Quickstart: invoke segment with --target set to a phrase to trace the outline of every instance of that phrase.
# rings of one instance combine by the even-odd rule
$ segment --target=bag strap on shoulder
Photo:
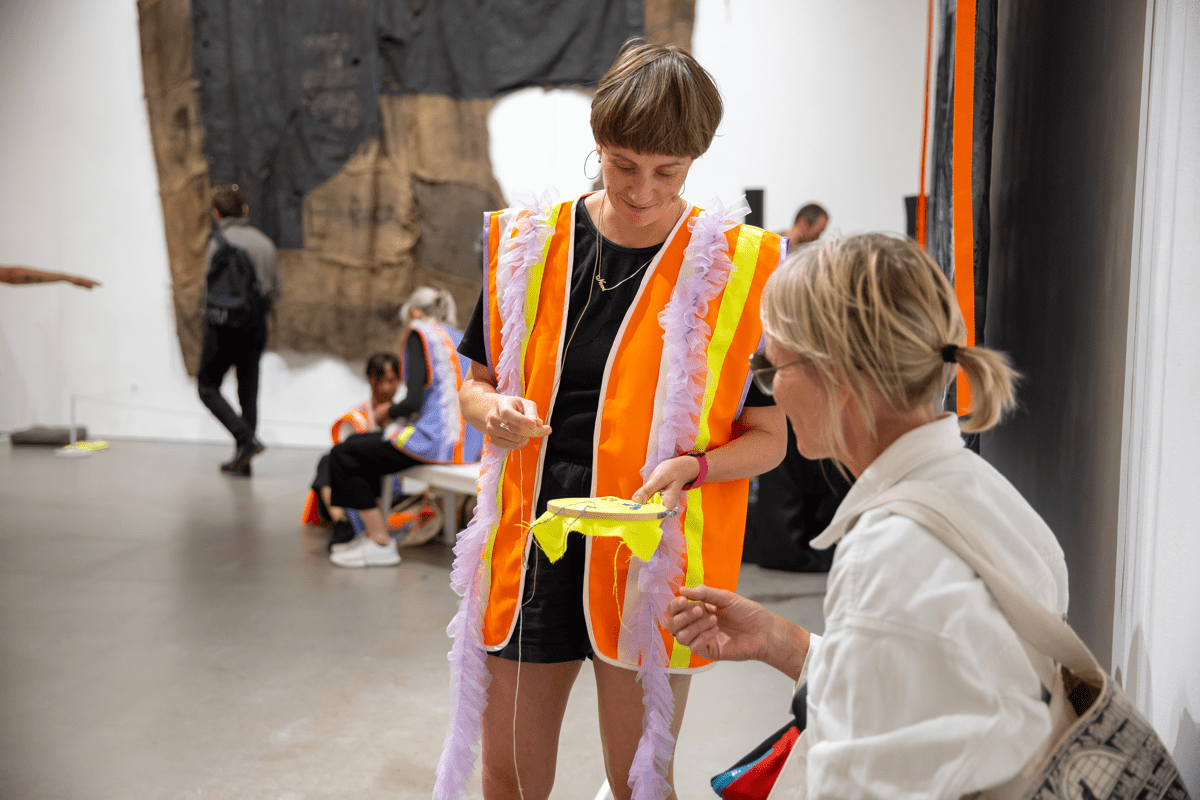
[[[1104,684],[1106,677],[1096,658],[1066,622],[1045,608],[1013,577],[1011,568],[980,527],[949,494],[936,485],[920,481],[902,481],[865,504],[858,513],[874,508],[884,508],[918,522],[975,570],[994,597],[1016,633],[1038,651],[1060,663],[1082,679]]]

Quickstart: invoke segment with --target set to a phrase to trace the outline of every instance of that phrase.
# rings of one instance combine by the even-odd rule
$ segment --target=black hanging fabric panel
[[[929,204],[927,250],[951,280],[955,278],[953,181],[955,158],[970,157],[972,214],[973,264],[969,274],[973,277],[974,314],[966,324],[973,328],[975,345],[984,345],[991,233],[990,204],[992,144],[996,78],[997,12],[996,0],[974,0],[975,30],[972,142],[969,156],[954,152],[955,35],[958,5],[972,0],[939,0],[938,11],[941,35],[938,51],[934,111],[932,191]],[[946,409],[954,409],[960,396],[957,380],[951,383],[946,396]],[[979,452],[979,434],[964,434],[967,444],[974,452]]]
[[[941,31],[934,84],[934,112],[931,186],[928,214],[927,251],[948,277],[953,278],[952,156],[954,48],[956,9],[956,0],[938,0],[938,27]]]
[[[990,249],[990,200],[993,126],[996,78],[997,11],[996,0],[975,0],[974,115],[972,157],[972,179],[975,308],[974,321],[976,343],[983,345]],[[954,158],[953,145],[953,115],[956,0],[939,0],[938,11],[941,34],[939,46],[935,81],[932,190],[929,206],[928,251],[949,278],[954,279],[952,175]]]
[[[595,86],[626,39],[643,34],[645,13],[642,0],[508,0],[482,3],[477,0],[411,0],[379,4],[379,44],[382,94],[436,93],[458,98],[491,98],[522,87]]]
[[[380,129],[379,95],[436,94],[458,99],[493,98],[514,89],[530,86],[594,86],[625,41],[644,32],[643,0],[509,0],[481,3],[476,0],[304,0],[193,0],[193,60],[205,130],[204,150],[213,184],[237,183],[247,196],[253,222],[283,248],[303,248],[302,209],[306,194],[335,174],[352,154]]]
[[[305,194],[335,174],[355,150],[378,131],[380,122],[377,94],[377,61],[371,0],[259,0],[193,0],[193,71],[198,82],[205,133],[204,149],[213,185],[238,183],[251,207],[251,221],[283,248],[302,248],[301,213]]]

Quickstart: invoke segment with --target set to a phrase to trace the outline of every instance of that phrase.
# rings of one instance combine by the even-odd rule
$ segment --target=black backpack
[[[210,261],[206,281],[205,319],[208,324],[236,328],[248,327],[257,324],[262,316],[263,300],[256,270],[247,250],[231,243],[219,229],[213,228],[213,234],[217,243],[217,248]]]

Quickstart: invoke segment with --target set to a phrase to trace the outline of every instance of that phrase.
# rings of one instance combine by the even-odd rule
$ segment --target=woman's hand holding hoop
[[[511,450],[523,448],[528,444],[531,438],[547,436],[552,430],[537,414],[537,405],[532,401],[524,398],[497,395],[495,404],[486,417],[486,427],[485,432],[493,445],[502,450]]]
[[[669,509],[676,508],[685,485],[693,481],[698,477],[700,469],[698,461],[695,457],[689,455],[667,459],[657,466],[643,485],[633,495],[631,499],[638,503],[645,503],[657,493],[662,492],[662,504]]]

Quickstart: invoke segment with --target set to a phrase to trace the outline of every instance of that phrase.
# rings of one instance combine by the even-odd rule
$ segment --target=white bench
[[[444,521],[443,530],[450,544],[454,543],[458,531],[457,526],[458,521],[457,512],[459,495],[471,495],[476,494],[480,468],[479,462],[470,464],[452,465],[428,464],[410,468],[399,474],[405,484],[404,489],[406,493],[414,494],[429,486],[441,489],[443,494],[443,513]],[[390,505],[390,492],[393,481],[391,475],[385,476],[383,489],[385,505]]]

